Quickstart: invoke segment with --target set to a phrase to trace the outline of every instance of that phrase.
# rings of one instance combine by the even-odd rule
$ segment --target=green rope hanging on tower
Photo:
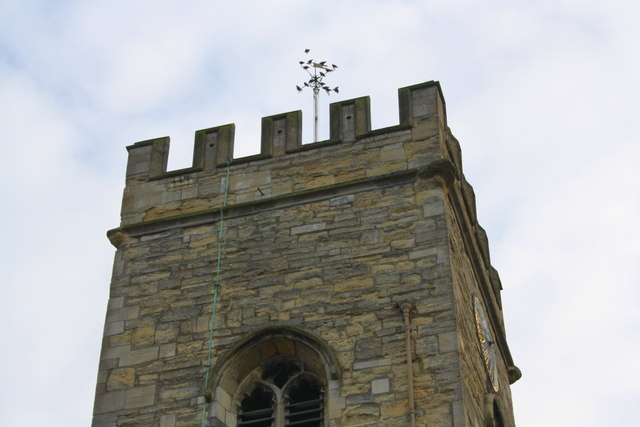
[[[223,238],[224,224],[224,211],[227,205],[228,196],[231,161],[230,159],[227,163],[225,186],[223,202],[220,208],[220,215],[219,232],[217,244],[217,258],[215,282],[213,292],[212,311],[209,329],[209,334],[208,355],[206,369],[204,391],[208,389],[211,372],[211,366],[214,338],[215,320],[217,309],[217,302],[221,287],[220,281],[221,263],[221,258]],[[205,397],[202,410],[202,427],[206,427],[206,416],[207,402]]]

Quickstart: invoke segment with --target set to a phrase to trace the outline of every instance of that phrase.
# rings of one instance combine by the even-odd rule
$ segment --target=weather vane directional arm
[[[335,64],[327,65],[327,61],[316,61],[312,59],[307,60],[299,61],[301,68],[306,71],[310,78],[300,86],[296,85],[296,89],[300,92],[306,87],[310,87],[313,91],[314,99],[314,142],[318,142],[318,99],[320,91],[323,90],[329,95],[332,91],[338,93],[340,88],[336,87],[332,88],[325,84],[323,80],[327,74],[336,70],[339,67]],[[311,49],[305,49],[305,54],[309,53]]]

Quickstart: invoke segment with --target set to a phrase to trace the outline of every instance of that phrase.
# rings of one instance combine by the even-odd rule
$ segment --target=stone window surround
[[[289,326],[275,326],[262,329],[244,338],[223,353],[216,362],[212,371],[213,375],[207,393],[211,401],[209,413],[210,425],[233,427],[237,426],[237,411],[248,389],[260,380],[262,370],[266,363],[275,358],[282,357],[296,360],[304,366],[305,374],[317,378],[323,386],[324,408],[324,419],[327,426],[331,419],[338,418],[344,405],[344,399],[340,395],[340,371],[335,354],[322,339],[304,330]]]

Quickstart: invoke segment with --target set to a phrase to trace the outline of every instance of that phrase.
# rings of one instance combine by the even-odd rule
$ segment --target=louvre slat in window
[[[323,402],[321,397],[319,398],[306,401],[293,403],[286,406],[285,425],[287,427],[322,427],[323,417]]]
[[[316,417],[316,418],[291,422],[287,423],[286,426],[289,427],[293,426],[300,427],[321,427],[322,425],[322,417]]]
[[[304,415],[318,413],[323,408],[315,408],[315,407],[310,409],[298,411],[295,412],[287,415],[289,417],[300,417]]]
[[[253,411],[249,411],[239,414],[239,419],[238,426],[241,427],[247,426],[252,427],[270,427],[274,425],[273,408],[268,408],[260,410]]]
[[[253,410],[245,411],[241,410],[239,413],[241,416],[250,414],[253,415],[269,414],[273,412],[273,408],[269,407],[268,408]]]
[[[291,403],[287,405],[287,408],[295,408],[301,406],[307,406],[319,404],[320,404],[321,407],[322,402],[322,398],[317,398],[319,399],[314,399],[295,403]]]

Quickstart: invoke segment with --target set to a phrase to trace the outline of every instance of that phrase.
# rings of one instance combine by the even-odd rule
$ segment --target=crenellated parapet
[[[401,130],[414,128],[422,131],[422,136],[428,136],[435,126],[446,128],[446,118],[443,98],[438,82],[433,81],[399,89],[399,102],[400,120],[398,125],[373,131],[371,129],[370,97],[362,97],[338,102],[330,104],[330,139],[310,144],[302,145],[302,114],[300,110],[262,118],[261,152],[256,155],[234,159],[233,154],[235,125],[231,124],[204,129],[196,131],[195,136],[193,164],[191,168],[170,172],[166,171],[169,152],[169,137],[156,138],[139,142],[127,147],[129,154],[127,170],[127,179],[139,180],[160,178],[164,176],[212,170],[226,166],[230,160],[232,165],[281,156],[299,151],[322,147],[343,142],[352,142],[375,135],[388,134]],[[432,125],[430,129],[424,127],[428,124]]]
[[[413,168],[447,156],[445,145],[446,118],[444,102],[438,81],[433,81],[399,89],[400,124],[382,129],[371,130],[370,97],[362,97],[330,104],[330,139],[310,144],[302,144],[302,111],[295,111],[262,118],[261,149],[259,154],[233,159],[235,125],[229,124],[196,131],[192,167],[167,172],[167,162],[169,154],[169,136],[139,142],[128,147],[127,179],[122,209],[122,225],[189,213],[218,205],[224,187],[223,183],[227,165],[231,168],[231,180],[229,190],[230,203],[243,203],[258,199],[290,193]]]

